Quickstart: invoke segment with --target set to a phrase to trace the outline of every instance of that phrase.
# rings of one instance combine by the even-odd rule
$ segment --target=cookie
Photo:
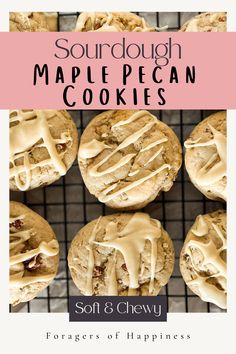
[[[38,293],[48,286],[55,276],[57,272],[59,260],[59,246],[54,233],[49,224],[39,215],[21,203],[11,201],[10,204],[10,219],[9,223],[10,235],[10,277],[9,281],[10,291],[10,296],[9,303],[13,305],[28,301],[36,297]]]
[[[57,12],[43,12],[44,15],[46,20],[48,30],[51,32],[57,32],[58,30],[58,16]]]
[[[71,166],[76,157],[78,146],[78,136],[77,129],[70,115],[66,111],[46,110],[31,110],[14,110],[10,111],[10,186],[11,190],[17,190],[24,191],[47,185],[52,183],[64,175]]]
[[[148,214],[138,212],[133,214],[126,213],[104,216],[90,222],[79,231],[73,240],[69,249],[68,260],[69,267],[73,281],[82,294],[101,296],[111,295],[128,296],[126,295],[154,296],[158,294],[160,290],[168,281],[173,271],[174,261],[174,251],[172,242],[168,234],[162,227],[159,221],[151,218]]]
[[[145,19],[133,13],[127,12],[84,12],[79,15],[76,25],[75,31],[78,32],[152,32],[157,30],[157,27],[150,26],[146,23]]]
[[[210,12],[206,13],[203,13],[199,15],[196,16],[188,21],[181,27],[180,31],[183,32],[226,32],[227,30],[227,14],[224,12]]]
[[[211,115],[205,119],[195,127],[190,136],[185,142],[184,145],[186,149],[185,158],[185,163],[187,171],[192,182],[198,190],[199,189],[208,199],[226,201],[227,197],[226,189],[227,185],[227,175],[226,164],[227,160],[226,151],[227,147],[226,138],[227,131],[226,130],[226,112],[222,111]]]
[[[57,31],[57,13],[55,12],[10,12],[10,32],[38,32]]]
[[[224,210],[219,210],[209,214],[199,215],[187,235],[180,257],[180,269],[183,277],[188,287],[204,301],[213,303],[219,307],[224,309],[226,308],[227,294],[226,284],[227,280],[226,265],[227,242],[226,223],[226,214]]]
[[[102,202],[113,208],[125,210],[131,210],[140,209],[156,198],[161,191],[168,191],[172,186],[182,162],[181,147],[178,139],[172,129],[162,122],[149,112],[142,110],[138,111],[132,110],[117,111],[111,110],[102,113],[95,117],[89,124],[84,131],[81,137],[78,158],[80,168],[83,179],[90,193],[94,195]]]

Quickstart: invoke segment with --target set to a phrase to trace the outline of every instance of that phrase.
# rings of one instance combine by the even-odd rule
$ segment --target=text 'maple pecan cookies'
[[[104,296],[108,295],[115,296],[115,295],[124,296],[128,295],[153,296],[157,295],[162,287],[167,283],[173,271],[174,259],[174,251],[172,242],[168,234],[162,227],[159,221],[151,218],[148,214],[138,212],[134,214],[122,213],[101,217],[89,223],[80,230],[72,241],[68,256],[68,262],[73,281],[83,295],[91,295]]]
[[[168,191],[172,186],[182,162],[181,146],[177,137],[171,128],[159,120],[149,112],[143,110],[137,111],[133,110],[113,111],[112,110],[103,112],[94,118],[87,126],[81,137],[78,157],[81,173],[84,181],[90,193],[94,195],[102,202],[113,208],[125,210],[135,210],[143,207],[156,198],[161,191]]]
[[[49,224],[39,215],[21,203],[15,202],[10,202],[10,219],[9,223],[10,233],[10,277],[9,281],[10,291],[10,304],[16,305],[19,303],[28,301],[34,298],[42,290],[50,284],[57,272],[59,260],[59,246],[54,233]]]
[[[180,31],[183,32],[226,32],[227,30],[227,14],[224,12],[210,12],[206,13],[203,13],[198,15],[194,17],[188,21],[181,27]]]
[[[11,190],[15,190],[26,191],[43,185],[48,185],[58,179],[65,174],[75,160],[78,148],[78,136],[77,129],[70,115],[66,111],[48,110],[11,110],[10,114],[10,186]]]
[[[40,32],[57,31],[57,13],[55,12],[10,12],[10,32]]]
[[[186,149],[185,160],[186,169],[193,184],[209,199],[226,201],[227,197],[227,158],[226,154],[227,146],[226,136],[227,132],[226,116],[226,112],[222,111],[211,115],[198,124],[191,133],[189,138],[185,141],[184,145]]]
[[[180,269],[183,277],[188,287],[204,301],[210,302],[215,304],[221,308],[225,309],[227,300],[227,277],[226,268],[227,246],[226,219],[226,213],[222,210],[217,211],[209,214],[199,215],[187,235],[180,257]]]
[[[157,27],[150,26],[146,23],[145,19],[133,13],[127,12],[111,12],[113,13],[105,12],[84,12],[79,15],[76,25],[75,31],[78,32],[152,32],[157,30]]]

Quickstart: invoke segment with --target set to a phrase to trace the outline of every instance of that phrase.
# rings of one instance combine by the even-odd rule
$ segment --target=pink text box
[[[236,33],[87,33],[0,33],[1,49],[0,83],[1,87],[0,108],[5,109],[19,108],[90,109],[129,109],[133,108],[160,109],[236,109],[235,83],[236,79],[236,53],[235,49]],[[41,69],[45,63],[48,68],[48,85],[45,84],[45,75],[41,78],[37,75],[37,84],[34,85],[34,68],[37,63]],[[186,83],[186,70],[192,75],[195,69],[195,83]],[[61,81],[63,72],[64,83],[55,83],[56,78]],[[72,80],[72,72],[78,76],[73,84]],[[127,79],[125,83],[123,80],[126,73]],[[95,54],[99,57],[91,59]],[[169,60],[168,66],[163,64]],[[177,75],[179,83],[175,83]],[[157,64],[162,69],[156,69]]]

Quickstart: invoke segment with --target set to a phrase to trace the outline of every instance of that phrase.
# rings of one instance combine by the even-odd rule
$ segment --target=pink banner
[[[19,108],[90,109],[120,109],[131,108],[168,109],[236,109],[235,83],[236,79],[236,53],[235,49],[236,39],[236,33],[74,33],[4,33],[0,33],[1,50],[0,83],[1,87],[0,108],[5,109]]]

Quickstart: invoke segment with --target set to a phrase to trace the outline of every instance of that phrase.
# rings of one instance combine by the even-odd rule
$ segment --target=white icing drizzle
[[[28,230],[26,230],[19,232],[17,232],[12,235],[11,234],[10,250],[14,249],[16,247],[25,242],[31,237],[32,229]]]
[[[108,154],[106,158],[96,165],[90,169],[89,170],[90,175],[94,177],[100,177],[106,174],[114,172],[114,171],[128,163],[128,162],[134,158],[136,154],[135,153],[131,154],[128,154],[124,156],[116,163],[110,167],[103,171],[100,171],[99,173],[98,168],[102,165],[108,160],[107,157],[111,158],[110,157],[115,153],[111,153],[110,156]],[[114,150],[113,152],[118,152]]]
[[[43,254],[47,256],[56,256],[54,255],[58,254],[58,247],[57,242],[56,240],[52,240],[49,242],[42,241],[38,247],[34,249],[27,252],[11,256],[10,259],[10,265],[14,265],[28,260],[40,254]],[[22,242],[24,238],[22,236]]]
[[[110,147],[103,142],[94,139],[90,141],[89,142],[82,145],[79,151],[79,156],[84,159],[87,159],[92,158],[96,156],[100,153],[105,149],[108,148],[108,149],[112,148]]]
[[[139,173],[140,171],[138,168],[137,170],[129,172],[128,175],[129,176],[131,177]]]
[[[114,254],[111,266],[110,267],[110,275],[109,277],[110,281],[108,282],[108,286],[107,295],[110,296],[118,296],[117,275],[116,277],[116,263],[117,251],[115,251]]]
[[[92,27],[92,29],[88,31],[97,32],[123,32],[123,29],[115,19],[113,14],[109,12],[106,12],[104,17],[100,20],[100,27],[96,29],[97,21],[97,16],[96,12],[85,12],[80,14],[77,21],[75,31],[83,31],[85,28],[86,22],[90,19]],[[142,26],[138,26],[138,25],[131,31],[134,32],[148,32],[154,30],[158,28],[152,27],[148,27],[144,19],[145,18],[141,18]]]
[[[57,172],[61,175],[65,175],[67,169],[63,161],[64,153],[58,153],[56,146],[58,144],[62,144],[71,143],[72,139],[69,133],[67,132],[62,133],[60,139],[55,139],[51,136],[49,119],[56,115],[61,115],[60,111],[48,110],[47,111],[37,110],[26,111],[20,110],[11,111],[16,114],[10,118],[10,124],[17,122],[19,124],[10,125],[10,162],[12,166],[10,169],[10,178],[14,177],[17,188],[22,191],[27,190],[30,186],[32,175],[32,171],[33,169],[48,165],[53,165]],[[34,149],[40,147],[45,147],[49,155],[49,158],[38,162],[32,163],[30,161],[30,154]],[[23,162],[19,165],[16,165],[16,161],[23,158]],[[22,174],[25,174],[25,182],[21,181]]]
[[[156,117],[144,110],[142,110],[132,114],[128,119],[121,120],[111,127],[112,132],[122,126],[132,123],[146,115],[151,116],[151,121],[147,122],[144,126],[126,138],[112,151],[96,164],[88,167],[88,174],[93,177],[101,177],[107,174],[112,173],[126,164],[133,159],[136,155],[134,152],[121,157],[118,162],[101,171],[98,170],[117,153],[123,149],[134,143],[146,133],[150,131],[153,126],[157,123]],[[119,185],[119,182],[112,184],[99,193],[98,199],[102,202],[106,202],[138,186],[159,173],[165,169],[169,169],[172,167],[168,164],[164,164],[144,177],[130,183],[124,187],[113,193],[107,194]],[[79,157],[88,158],[95,157],[105,149],[110,147],[103,142],[100,142],[95,139],[91,141],[80,145],[79,152]],[[169,140],[166,136],[149,144],[140,150],[141,154]],[[144,164],[145,166],[157,158],[159,154],[164,150],[162,145],[161,148],[153,153]],[[136,175],[139,171],[139,170],[128,172],[129,177]]]
[[[142,135],[148,131],[155,125],[155,121],[147,123],[143,128],[142,128],[125,139],[122,143],[118,145],[116,149],[115,149],[97,164],[89,169],[89,173],[90,175],[95,177],[103,175],[108,172],[105,170],[101,172],[98,172],[99,167],[100,167],[119,151],[123,149],[137,141]],[[124,162],[127,158],[129,155],[129,159],[124,163],[126,163],[132,158],[136,155],[134,154],[130,154],[125,156],[116,164],[116,165],[114,169],[112,169],[114,165],[110,168],[108,173],[115,170],[120,167],[123,166]]]
[[[154,146],[155,148],[155,146],[168,141],[168,138],[166,137],[163,138],[158,140],[153,142],[153,143],[148,144],[148,145],[140,150],[142,152],[146,151],[153,148]]]
[[[153,118],[153,120],[155,120],[155,116],[151,115],[148,111],[142,110],[141,110],[134,113],[127,119],[118,121],[118,122],[114,124],[111,128],[111,130],[113,130],[120,126],[127,125],[137,120],[147,114]]]
[[[203,216],[201,215],[200,214],[197,218],[196,223],[197,224],[195,228],[196,229],[191,228],[192,234],[193,232],[195,236],[201,236],[199,237],[206,235],[207,235],[208,231],[208,226]]]
[[[222,179],[222,178],[227,176],[226,167],[227,160],[226,153],[226,136],[217,130],[209,124],[208,125],[213,135],[213,139],[205,142],[200,142],[201,138],[194,141],[190,139],[185,142],[184,145],[186,149],[193,148],[201,147],[216,146],[216,153],[211,156],[210,160],[196,173],[197,182],[199,185],[206,186],[211,184],[216,183]],[[226,197],[226,190],[221,193]],[[218,158],[221,160],[217,162]],[[210,166],[213,164],[212,168]]]
[[[155,153],[154,153],[144,165],[145,166],[149,164],[151,162],[162,152],[163,148],[163,146]]]
[[[42,241],[37,248],[22,253],[25,246],[25,242],[30,239],[30,238],[34,232],[34,229],[18,231],[14,231],[13,225],[10,229],[10,258],[9,262],[10,266],[10,288],[16,288],[21,287],[38,282],[43,282],[48,281],[52,279],[53,274],[40,274],[29,276],[25,273],[25,267],[23,262],[32,259],[29,263],[29,268],[31,268],[35,265],[37,256],[40,254],[43,254],[49,257],[57,255],[59,251],[58,243],[54,239],[49,242]],[[23,215],[17,216],[19,217],[10,218],[10,224],[17,220],[24,220],[25,216]]]
[[[201,264],[201,270],[205,272],[205,267],[211,263],[217,271],[212,275],[207,276],[209,277],[201,276],[195,268],[196,278],[188,282],[187,284],[196,285],[199,291],[201,299],[205,301],[213,302],[218,306],[222,308],[226,308],[226,290],[221,290],[212,284],[206,281],[211,278],[223,278],[225,283],[227,278],[226,265],[225,261],[221,257],[221,252],[227,248],[227,241],[219,227],[219,226],[212,222],[211,224],[217,235],[220,239],[222,243],[221,247],[217,249],[216,245],[211,239],[206,243],[201,241],[200,237],[205,235],[209,232],[207,224],[202,215],[198,220],[198,224],[196,229],[190,229],[195,235],[199,236],[199,240],[190,240],[187,245],[188,249],[195,248],[199,249],[203,256],[203,260]],[[192,258],[191,250],[188,254]]]
[[[129,276],[129,286],[128,295],[136,295],[139,284],[140,262],[141,254],[143,253],[146,241],[151,242],[150,269],[150,275],[149,294],[153,294],[154,287],[155,273],[157,257],[157,242],[161,237],[161,226],[159,222],[154,226],[152,223],[149,215],[138,212],[134,214],[120,233],[117,228],[117,222],[112,221],[107,224],[104,238],[102,242],[95,241],[98,225],[100,220],[99,218],[92,232],[92,234],[89,240],[89,254],[87,278],[85,294],[88,295],[93,295],[92,280],[92,271],[94,267],[94,256],[92,252],[94,245],[101,247],[113,248],[115,251],[113,255],[111,274],[107,277],[108,281],[108,291],[109,295],[117,295],[118,292],[117,287],[117,281],[115,268],[117,251],[123,255],[125,263]]]

